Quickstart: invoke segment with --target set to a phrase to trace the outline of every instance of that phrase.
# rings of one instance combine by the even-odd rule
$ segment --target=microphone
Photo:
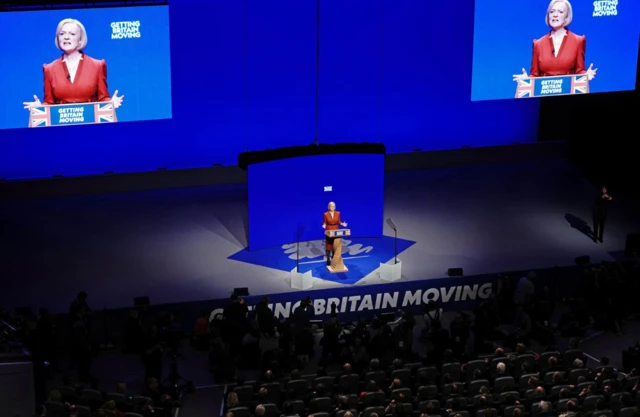
[[[552,51],[552,54],[555,55],[555,47]]]
[[[69,73],[66,78],[69,80],[71,80],[71,77]]]

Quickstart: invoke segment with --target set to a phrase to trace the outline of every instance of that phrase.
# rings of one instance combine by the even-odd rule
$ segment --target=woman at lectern
[[[76,19],[64,19],[58,25],[55,40],[56,47],[62,51],[62,56],[48,64],[44,64],[44,105],[99,102],[111,101],[116,109],[122,105],[124,96],[118,96],[117,89],[111,97],[107,87],[107,70],[105,61],[92,58],[83,52],[87,44],[87,34],[83,24]],[[24,102],[24,108],[39,107],[43,104],[35,94],[32,102]]]
[[[335,230],[339,229],[339,226],[347,227],[347,223],[341,221],[340,212],[336,210],[336,205],[333,201],[328,204],[328,211],[324,213],[324,218],[322,228],[328,230]],[[330,265],[332,256],[335,255],[333,244],[334,238],[326,237],[325,238],[327,265]]]
[[[554,76],[580,74],[586,74],[589,81],[595,77],[597,69],[593,69],[593,64],[587,69],[585,65],[586,37],[569,31],[568,27],[573,20],[573,10],[571,4],[568,0],[552,0],[549,4],[546,15],[546,23],[551,29],[549,33],[533,41],[533,48],[531,69],[529,75],[523,67],[521,74],[514,74],[514,80],[531,77]]]

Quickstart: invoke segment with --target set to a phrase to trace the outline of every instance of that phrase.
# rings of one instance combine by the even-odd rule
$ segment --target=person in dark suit
[[[593,68],[593,63],[587,69],[585,65],[586,37],[567,30],[573,18],[573,10],[571,4],[568,0],[552,0],[548,7],[546,17],[546,24],[550,27],[551,31],[533,42],[533,48],[531,68],[528,75],[523,67],[522,74],[514,74],[514,81],[521,78],[580,74],[586,74],[589,81],[595,77],[597,70]]]
[[[58,24],[55,41],[57,48],[63,52],[62,56],[50,63],[43,66],[44,74],[44,102],[41,102],[37,95],[33,95],[34,101],[23,103],[25,109],[47,105],[77,103],[104,102],[112,101],[116,109],[122,105],[124,96],[119,96],[117,89],[111,97],[107,87],[107,70],[105,61],[92,58],[83,52],[87,44],[87,36],[86,31],[82,23],[74,19],[64,19]]]
[[[347,223],[341,221],[340,212],[336,210],[336,205],[333,201],[328,204],[328,211],[324,213],[324,218],[322,227],[326,230],[338,230],[340,226],[347,227]],[[335,252],[333,246],[334,238],[325,237],[326,255],[327,260],[326,261],[327,265],[331,265],[331,259]]]
[[[593,209],[593,241],[603,243],[603,233],[605,224],[607,219],[608,207],[612,198],[608,192],[607,187],[603,186],[600,191],[594,202]]]

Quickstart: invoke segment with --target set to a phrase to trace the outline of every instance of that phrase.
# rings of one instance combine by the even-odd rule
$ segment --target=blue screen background
[[[34,94],[43,100],[43,64],[52,62],[63,54],[54,45],[56,27],[61,20],[71,17],[80,21],[85,27],[88,37],[88,44],[85,53],[92,58],[105,60],[107,65],[107,78],[110,95],[118,89],[118,94],[126,96],[123,106],[116,111],[120,122],[140,120],[166,119],[171,117],[171,84],[169,30],[169,6],[137,7],[0,13],[0,26],[5,28],[5,40],[0,47],[3,57],[19,57],[19,59],[0,59],[0,74],[12,74],[0,78],[0,89],[4,98],[0,104],[0,129],[26,128],[28,124],[28,111],[23,108],[22,102],[32,101]],[[111,40],[111,22],[140,21],[141,38]],[[22,26],[32,29],[21,31]]]
[[[314,1],[286,0],[256,0],[234,1],[172,0],[169,8],[171,32],[172,119],[139,122],[53,128],[3,130],[0,135],[0,178],[24,178],[145,171],[205,167],[213,164],[236,165],[239,152],[312,143],[315,133],[316,6]],[[321,33],[319,139],[322,144],[356,141],[383,142],[390,153],[450,149],[465,146],[484,146],[536,141],[539,100],[470,102],[474,0],[460,0],[455,7],[455,31],[450,20],[440,17],[452,14],[449,2],[427,2],[423,0],[321,0]],[[53,28],[38,38],[38,44],[53,45]],[[109,61],[110,85],[116,87],[112,65]],[[16,18],[11,29],[22,33]],[[34,71],[41,71],[42,62],[37,62]],[[19,97],[19,105],[31,96]],[[17,114],[25,118],[21,105]]]
[[[255,250],[284,244],[295,243],[299,232],[301,236],[300,241],[324,239],[323,216],[329,202],[334,201],[341,214],[341,219],[352,232],[352,236],[365,237],[382,237],[383,226],[384,154],[340,154],[311,156],[272,161],[250,165],[248,170],[249,208],[249,250]],[[324,186],[332,186],[332,191],[324,192]]]
[[[533,39],[539,39],[550,31],[544,20],[549,1],[531,0],[523,0],[505,10],[505,2],[498,0],[476,0],[474,30],[472,100],[486,100],[514,98],[516,85],[512,78],[513,74],[521,73],[522,67],[529,73],[531,64]],[[592,62],[598,70],[595,78],[590,83],[590,93],[635,90],[636,74],[640,28],[640,2],[635,0],[619,0],[617,5],[618,15],[593,17],[594,0],[571,0],[574,16],[569,29],[579,35],[586,35],[586,45],[585,64],[587,69]]]

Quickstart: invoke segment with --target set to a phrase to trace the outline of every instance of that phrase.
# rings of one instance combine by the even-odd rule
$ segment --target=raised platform
[[[50,308],[53,312],[66,311],[75,293],[83,289],[89,293],[89,302],[94,308],[130,306],[134,297],[149,296],[153,304],[227,298],[234,287],[249,287],[252,295],[292,292],[288,276],[296,264],[295,243],[254,252],[246,251],[246,184],[238,184],[105,195],[0,203],[0,224],[3,232],[0,244],[0,263],[5,284],[0,296],[0,306],[7,308],[28,304]],[[402,279],[394,284],[445,277],[448,268],[462,267],[466,276],[573,264],[575,256],[589,255],[593,261],[610,260],[623,250],[626,233],[639,230],[638,209],[618,197],[613,205],[603,244],[594,244],[587,235],[593,189],[564,159],[547,160],[388,173],[385,188],[385,217],[392,217],[398,226],[398,248],[403,265]],[[321,240],[301,244],[300,272],[313,271],[315,289],[341,288],[383,283],[378,272],[379,264],[393,260],[392,230],[385,230],[386,237],[379,239],[345,239],[343,256],[349,272],[331,275],[327,270]]]

